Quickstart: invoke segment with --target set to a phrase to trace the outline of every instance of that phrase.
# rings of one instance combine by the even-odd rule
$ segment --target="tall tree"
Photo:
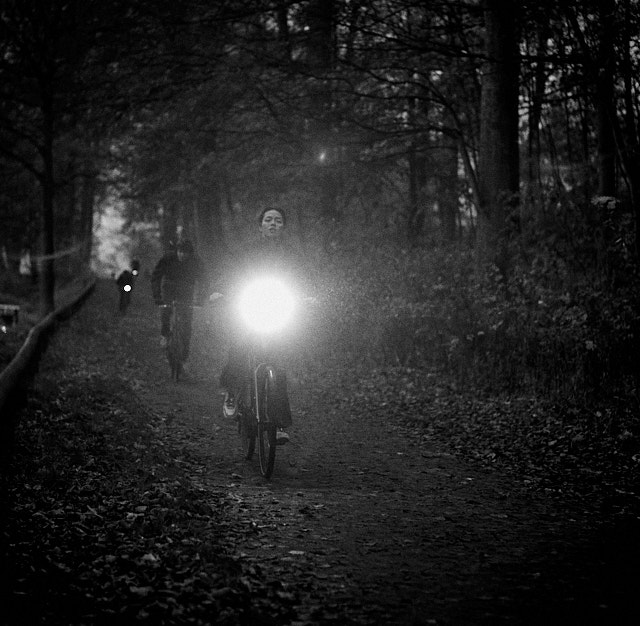
[[[514,0],[484,0],[485,34],[485,61],[482,74],[482,88],[480,124],[479,169],[480,205],[478,209],[478,250],[481,260],[494,263],[505,273],[509,268],[508,235],[508,221],[513,204],[517,201],[519,186],[519,150],[518,115],[519,59],[517,30],[518,22],[518,2]]]
[[[0,68],[0,76],[3,83],[1,99],[2,113],[0,130],[2,137],[0,148],[5,158],[18,162],[37,178],[41,192],[40,227],[40,313],[45,315],[54,309],[54,205],[55,191],[54,168],[54,141],[56,137],[58,82],[62,63],[61,52],[65,35],[63,24],[68,8],[59,2],[46,3],[40,9],[34,5],[4,1],[0,15],[0,38],[4,47]]]
[[[615,130],[616,142],[619,147],[620,156],[623,170],[629,190],[630,200],[634,216],[636,256],[640,261],[640,122],[638,118],[639,113],[637,105],[639,90],[637,79],[640,66],[637,55],[632,55],[632,49],[634,45],[634,36],[637,31],[640,21],[637,3],[635,5],[636,11],[633,13],[631,0],[624,0],[624,11],[620,12],[624,23],[621,32],[621,71],[623,88],[622,93],[622,113],[620,122],[615,118]]]
[[[443,145],[437,152],[441,166],[438,188],[439,211],[442,231],[442,240],[449,243],[455,242],[457,238],[459,184],[458,177],[458,142],[446,135],[443,139]]]
[[[600,15],[600,25],[599,42],[597,56],[596,98],[598,149],[598,159],[599,163],[598,172],[598,194],[604,196],[615,196],[617,187],[616,180],[616,151],[614,133],[614,127],[616,115],[614,91],[614,79],[616,75],[616,65],[614,44],[616,24],[615,16],[616,6],[615,0],[601,0],[599,5]]]
[[[324,218],[334,219],[338,216],[337,197],[337,178],[336,173],[339,150],[334,141],[335,131],[332,113],[333,99],[331,73],[335,66],[335,0],[312,0],[306,9],[307,34],[306,47],[306,59],[308,71],[317,79],[314,81],[315,105],[312,111],[314,129],[313,134],[315,140],[312,145],[321,164],[320,189],[320,212]]]
[[[62,185],[68,182],[59,178],[67,163],[78,161],[77,154],[90,155],[97,133],[106,136],[134,103],[138,104],[166,78],[167,67],[158,62],[168,38],[161,19],[171,17],[170,3],[141,0],[133,6],[126,0],[114,0],[107,5],[99,0],[51,0],[47,2],[23,2],[19,0],[2,0],[0,6],[0,142],[0,157],[18,163],[35,177],[41,190],[40,223],[40,313],[45,315],[54,309],[56,244],[55,227],[57,211],[82,210],[79,202],[57,203],[57,195]],[[91,175],[96,169],[83,158],[82,175]],[[85,206],[84,213],[86,226],[87,210]]]

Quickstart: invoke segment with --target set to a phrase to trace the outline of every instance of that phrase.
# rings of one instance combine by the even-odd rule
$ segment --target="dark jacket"
[[[128,270],[123,270],[117,278],[116,281],[117,286],[121,289],[128,284],[132,287],[134,282],[134,277],[132,273]]]
[[[202,261],[196,256],[189,256],[181,262],[175,252],[171,252],[161,258],[156,265],[152,273],[151,280],[152,293],[155,301],[168,303],[174,300],[187,303],[197,302],[201,303],[206,296],[207,280]]]

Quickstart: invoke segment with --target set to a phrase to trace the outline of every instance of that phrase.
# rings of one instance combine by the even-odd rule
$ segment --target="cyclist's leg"
[[[246,345],[239,336],[233,337],[227,353],[227,359],[223,367],[220,377],[220,385],[225,393],[225,397],[223,407],[223,413],[228,417],[232,417],[236,415],[240,402],[244,402],[249,407],[250,399],[247,394],[249,388],[248,355]]]
[[[182,331],[183,349],[184,347],[183,356],[184,360],[187,360],[189,354],[191,335],[192,337],[192,331],[193,309],[189,306],[185,306],[182,315]]]
[[[170,333],[171,307],[164,307],[160,309],[160,332],[163,337],[168,337]]]
[[[226,362],[223,367],[220,378],[220,385],[225,391],[232,392],[243,387],[247,379],[247,348],[243,341],[239,338],[235,336],[229,348]]]

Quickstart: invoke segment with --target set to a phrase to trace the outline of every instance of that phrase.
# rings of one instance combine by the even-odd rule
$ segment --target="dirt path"
[[[74,341],[73,364],[88,376],[93,372],[121,377],[165,424],[164,437],[183,454],[180,460],[193,468],[202,489],[225,490],[230,501],[229,514],[245,532],[238,545],[238,558],[255,563],[267,580],[282,581],[282,593],[295,590],[297,618],[286,623],[297,624],[632,624],[639,623],[637,547],[626,543],[639,526],[622,531],[589,503],[528,491],[519,480],[465,463],[443,450],[418,431],[357,410],[352,400],[358,392],[357,380],[337,386],[311,362],[290,380],[294,417],[291,443],[279,450],[273,480],[262,480],[254,462],[243,462],[234,424],[224,420],[219,411],[220,397],[216,382],[223,357],[216,334],[203,312],[196,314],[190,380],[179,384],[171,383],[156,332],[155,313],[142,284],[125,319],[114,315],[115,299],[109,285],[101,284],[86,306],[60,335],[57,341]],[[109,326],[108,332],[95,332],[96,324]]]

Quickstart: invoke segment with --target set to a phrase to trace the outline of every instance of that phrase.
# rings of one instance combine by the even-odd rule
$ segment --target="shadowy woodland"
[[[130,254],[147,270],[176,236],[194,239],[214,278],[249,236],[259,208],[274,203],[288,211],[293,237],[319,271],[318,294],[326,306],[325,332],[317,338],[323,350],[348,354],[377,380],[371,394],[387,388],[401,404],[418,380],[427,394],[433,379],[452,396],[532,399],[552,409],[569,448],[597,441],[630,464],[640,463],[638,283],[640,184],[638,49],[640,6],[636,0],[582,0],[565,5],[544,1],[307,0],[139,1],[58,0],[38,5],[5,1],[0,12],[0,221],[0,291],[4,301],[19,301],[37,288],[41,315],[53,309],[55,285],[91,265],[97,219],[114,208],[124,216]],[[33,284],[17,271],[23,250],[31,251]],[[532,432],[550,427],[531,423]]]

